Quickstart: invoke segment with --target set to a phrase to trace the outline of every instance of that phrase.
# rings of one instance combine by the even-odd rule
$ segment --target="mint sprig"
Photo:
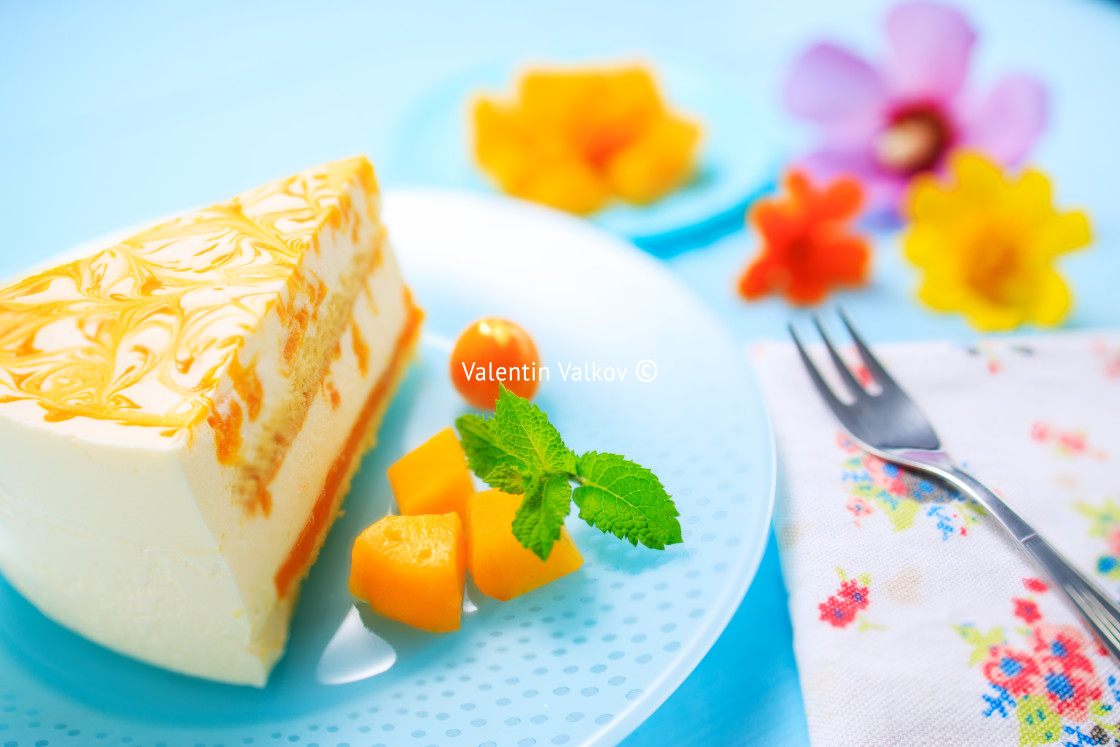
[[[472,414],[460,416],[455,422],[471,470],[490,486],[509,493],[525,495],[515,515],[512,529],[521,544],[546,561],[575,499],[580,518],[605,533],[655,549],[682,542],[679,512],[660,481],[651,471],[616,454],[591,451],[578,457],[568,448],[541,408],[501,386],[494,417],[488,419]]]
[[[664,549],[665,545],[682,542],[681,528],[677,518],[679,514],[674,504],[657,477],[649,470],[616,454],[589,452],[578,458],[577,467],[579,484],[573,495],[580,517],[589,524],[635,544],[635,540],[653,549]]]
[[[572,491],[568,475],[561,473],[553,473],[544,477],[527,492],[515,515],[512,527],[514,534],[522,544],[544,560],[548,557],[555,542],[559,537],[566,517],[570,511]]]

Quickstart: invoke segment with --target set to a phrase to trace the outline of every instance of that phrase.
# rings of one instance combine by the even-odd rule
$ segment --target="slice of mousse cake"
[[[380,218],[380,196],[371,163],[359,157],[323,165],[164,223],[86,257],[20,279],[0,290],[0,573],[45,615],[102,645],[157,666],[214,680],[262,686],[283,651],[298,589],[319,551],[365,450],[373,445],[380,422],[413,353],[422,317],[402,279]]]

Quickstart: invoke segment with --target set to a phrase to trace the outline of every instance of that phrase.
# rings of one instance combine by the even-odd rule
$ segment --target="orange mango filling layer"
[[[701,133],[699,125],[669,109],[651,72],[640,65],[614,68],[582,68],[529,71],[520,78],[515,97],[510,102],[480,96],[472,107],[473,149],[477,164],[507,193],[578,214],[590,214],[608,205],[614,198],[637,204],[651,203],[686,183],[694,172]]]
[[[345,493],[348,481],[367,442],[370,423],[380,419],[396,381],[407,362],[407,357],[418,336],[423,313],[413,302],[410,294],[406,289],[407,321],[399,336],[388,366],[367,398],[343,448],[333,462],[307,522],[274,578],[276,588],[281,599],[289,592],[295,582],[306,574],[316,557]]]

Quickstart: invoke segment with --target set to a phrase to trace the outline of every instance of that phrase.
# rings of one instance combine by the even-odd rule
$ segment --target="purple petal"
[[[885,86],[879,73],[863,59],[839,47],[826,43],[821,43],[803,52],[793,63],[786,80],[784,94],[787,109],[795,116],[829,126],[847,126],[856,121],[864,121],[877,117],[881,112],[885,99]]]
[[[1038,79],[1023,75],[1012,75],[1001,80],[964,118],[961,145],[979,150],[998,162],[1007,165],[1014,165],[1025,157],[1045,126],[1048,108],[1047,91]]]
[[[816,184],[825,184],[839,176],[851,176],[859,180],[865,191],[865,213],[870,214],[894,213],[898,207],[906,182],[903,178],[884,171],[877,166],[871,153],[865,149],[822,149],[809,154],[799,160],[796,166],[804,170]]]
[[[890,46],[887,69],[890,79],[892,94],[907,98],[952,99],[962,88],[967,74],[971,49],[975,39],[975,33],[962,13],[952,7],[932,2],[912,2],[894,7],[887,16],[886,31]]]
[[[824,183],[842,175],[852,176],[862,181],[875,176],[877,170],[869,154],[858,150],[822,149],[810,153],[799,159],[798,166],[807,171],[815,183]]]

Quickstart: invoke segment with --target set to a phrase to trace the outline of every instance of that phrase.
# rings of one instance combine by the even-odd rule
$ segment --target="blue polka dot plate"
[[[165,672],[111,653],[48,621],[0,579],[0,746],[131,745],[153,746],[327,745],[572,745],[617,743],[655,709],[692,670],[721,632],[745,593],[765,546],[773,498],[774,455],[769,426],[741,349],[708,311],[655,260],[582,221],[516,201],[486,195],[417,189],[387,193],[386,218],[403,270],[428,317],[420,356],[386,418],[377,450],[368,455],[305,588],[293,624],[289,649],[264,690],[222,685]],[[656,471],[676,499],[686,540],[662,552],[625,544],[570,517],[568,524],[586,560],[581,570],[511,602],[492,601],[470,585],[461,632],[432,636],[379,617],[350,597],[347,584],[350,545],[358,532],[391,509],[386,467],[465,410],[447,375],[450,342],[467,323],[485,314],[513,318],[533,333],[548,371],[537,398],[573,449],[618,451]]]

